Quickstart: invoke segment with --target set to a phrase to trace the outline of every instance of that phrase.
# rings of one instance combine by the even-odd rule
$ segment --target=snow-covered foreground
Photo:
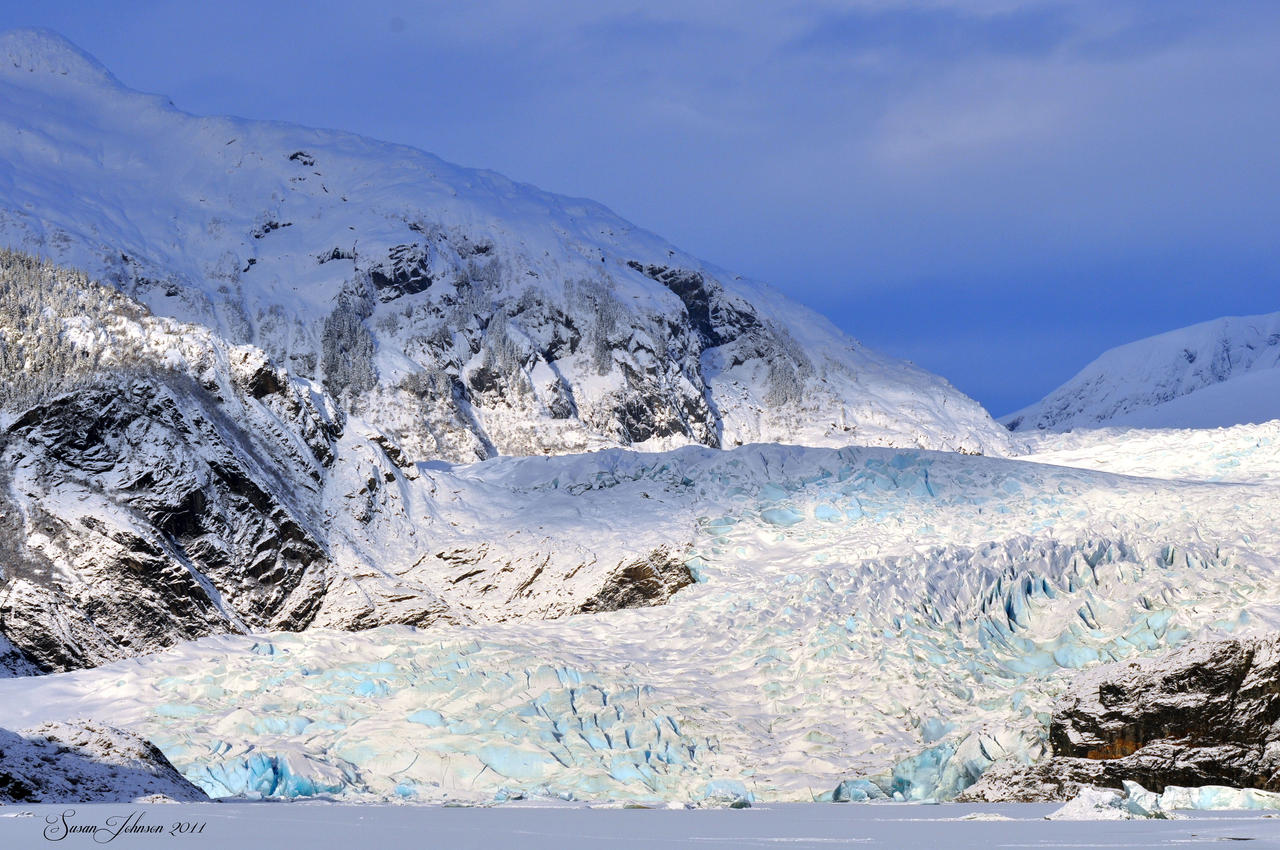
[[[1250,841],[1253,848],[1280,846],[1277,822],[1260,813],[1196,812],[1175,820],[1113,821],[1045,821],[1053,805],[839,805],[781,804],[742,810],[606,810],[577,807],[426,808],[381,806],[297,805],[287,806],[206,804],[170,806],[38,806],[0,812],[0,846],[42,846],[44,829],[61,830],[64,812],[74,811],[65,824],[105,826],[111,817],[136,826],[163,826],[166,846],[264,848],[436,847],[465,848],[523,847],[529,849],[694,847],[701,848],[859,848],[1178,847],[1217,846],[1224,841]],[[159,844],[154,835],[123,834],[111,844],[126,847]],[[71,841],[88,845],[89,835],[70,834]],[[200,832],[169,833],[178,823]]]
[[[130,729],[152,739],[186,776],[214,796],[322,797],[368,801],[500,800],[523,794],[579,799],[694,801],[751,794],[759,801],[812,801],[844,779],[866,776],[907,799],[947,798],[965,787],[994,759],[1040,755],[1051,701],[1075,670],[1094,662],[1159,651],[1199,634],[1280,627],[1279,490],[1253,469],[1276,467],[1273,425],[1218,431],[1208,445],[1241,461],[1192,463],[1187,433],[1117,435],[1101,447],[1092,466],[1137,444],[1147,474],[1162,468],[1209,481],[1142,478],[1030,462],[925,452],[754,446],[728,452],[691,448],[659,455],[614,451],[560,458],[503,459],[462,467],[420,470],[428,485],[468,495],[506,491],[556,524],[554,536],[583,538],[608,505],[610,537],[679,527],[682,515],[698,518],[689,563],[701,580],[663,606],[545,621],[210,638],[155,655],[76,673],[0,682],[0,726],[18,728],[42,720],[87,716]]]

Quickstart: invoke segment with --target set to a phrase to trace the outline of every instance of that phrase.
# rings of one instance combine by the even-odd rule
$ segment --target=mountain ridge
[[[356,630],[388,623],[477,622],[659,604],[692,581],[682,541],[693,532],[686,522],[665,523],[647,533],[610,534],[607,511],[596,515],[590,540],[543,525],[546,498],[532,503],[500,486],[472,487],[447,464],[414,464],[375,427],[343,411],[317,384],[290,376],[253,345],[232,346],[205,327],[155,316],[126,296],[44,262],[0,250],[0,363],[7,376],[0,395],[0,677],[88,667],[211,634],[322,627]]]
[[[1280,312],[1247,316],[1228,316],[1161,333],[1107,350],[1038,402],[999,419],[1013,432],[1113,426],[1185,428],[1221,427],[1257,423],[1280,417],[1280,403],[1269,389],[1280,388]]]
[[[0,128],[0,242],[78,268],[136,298],[156,313],[208,326],[233,343],[257,345],[290,373],[321,382],[347,405],[354,404],[411,457],[463,461],[500,454],[565,453],[621,445],[660,449],[693,443],[723,447],[760,440],[831,445],[858,443],[1004,453],[1008,439],[981,407],[935,375],[870,351],[820,316],[768,288],[705,263],[593,202],[559,196],[490,172],[461,168],[410,147],[280,123],[188,115],[161,96],[129,91],[77,48],[46,32],[21,31],[0,35]]]

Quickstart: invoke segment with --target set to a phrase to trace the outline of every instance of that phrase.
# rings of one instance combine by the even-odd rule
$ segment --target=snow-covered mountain
[[[164,99],[127,90],[94,60],[49,32],[0,34],[0,242],[25,252],[0,255],[0,669],[16,674],[91,666],[197,637],[228,632],[487,622],[659,604],[695,579],[686,562],[696,520],[682,508],[641,529],[615,520],[616,505],[529,493],[454,475],[447,462],[630,446],[653,450],[696,444],[719,448],[751,441],[881,444],[1001,453],[1009,437],[980,407],[937,377],[871,352],[768,288],[715,270],[591,202],[555,196],[493,174],[458,168],[419,151],[341,133],[181,113]]]
[[[1000,453],[1008,438],[981,408],[937,376],[867,350],[820,317],[764,286],[717,270],[590,201],[556,196],[490,172],[460,168],[417,150],[347,134],[275,123],[187,115],[163,98],[126,89],[95,61],[51,32],[17,31],[0,35],[0,243],[85,271],[142,301],[156,314],[205,325],[233,344],[255,344],[295,376],[315,380],[395,442],[409,458],[465,461],[500,454],[561,453],[624,445],[655,449],[691,444],[727,447],[757,441],[831,445],[876,444]]]
[[[442,467],[421,468],[366,422],[346,415],[319,386],[289,376],[255,346],[232,346],[204,327],[154,315],[126,296],[29,256],[0,253],[0,557],[0,676],[89,666],[215,633],[318,627],[360,629],[388,623],[477,622],[524,616],[549,617],[659,603],[693,580],[684,559],[694,520],[615,534],[607,505],[591,511],[495,486],[470,488]]]
[[[1107,351],[1042,400],[1001,419],[1011,431],[1060,431],[1080,427],[1121,426],[1144,428],[1212,428],[1280,419],[1280,313],[1243,317],[1227,317],[1164,333]]]

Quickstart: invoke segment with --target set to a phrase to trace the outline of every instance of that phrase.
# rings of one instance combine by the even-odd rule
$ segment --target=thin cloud
[[[925,57],[927,62],[954,61],[975,55],[1042,56],[1054,52],[1076,34],[1075,21],[1063,7],[1038,5],[1006,11],[978,13],[957,8],[925,8],[913,6],[850,9],[817,17],[803,34],[788,46],[790,50],[803,52],[815,49]]]

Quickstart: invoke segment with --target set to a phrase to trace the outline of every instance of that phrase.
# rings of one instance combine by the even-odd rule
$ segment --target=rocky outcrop
[[[1119,788],[1121,780],[1110,780],[1104,776],[1104,765],[1100,762],[1078,759],[1047,758],[1031,765],[1016,761],[1001,761],[990,766],[975,783],[955,796],[956,802],[1062,802],[1075,798],[1085,789],[1104,787]]]
[[[329,557],[319,504],[345,420],[329,398],[294,380],[257,348],[229,345],[205,328],[154,317],[142,305],[66,270],[18,253],[0,251],[0,347],[5,353],[0,419],[0,676],[85,667],[215,633],[271,628],[302,628],[314,619],[327,578]]]
[[[252,629],[297,629],[309,624],[318,606],[328,560],[323,538],[314,526],[311,506],[321,488],[312,471],[285,470],[263,434],[253,434],[229,418],[207,391],[179,375],[94,382],[25,411],[0,437],[0,468],[8,486],[0,494],[0,515],[13,534],[3,544],[0,631],[35,667],[47,671],[81,667],[214,633]]]
[[[1154,659],[1105,665],[1082,674],[1055,707],[1048,735],[1053,757],[1029,766],[1005,763],[994,766],[960,798],[972,801],[1069,799],[1083,786],[1119,787],[1127,780],[1159,793],[1169,786],[1220,785],[1280,792],[1280,635],[1261,638],[1199,642]]]
[[[74,724],[50,722],[18,733],[0,728],[0,803],[156,802],[160,799],[184,802],[208,801],[207,795],[183,777],[155,746],[131,733],[102,724],[89,722]]]
[[[688,547],[678,549],[659,549],[633,562],[623,565],[606,577],[604,585],[577,610],[581,613],[594,613],[662,604],[681,589],[694,583],[695,579],[686,562]]]

